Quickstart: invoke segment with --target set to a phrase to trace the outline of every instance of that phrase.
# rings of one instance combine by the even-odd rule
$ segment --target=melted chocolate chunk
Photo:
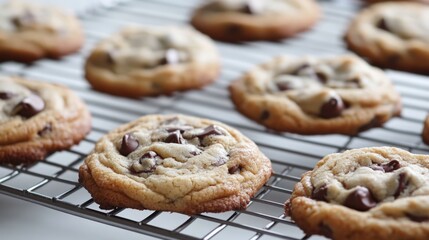
[[[149,151],[142,155],[142,156],[139,160],[140,165],[141,163],[141,168],[137,170],[138,169],[134,168],[135,171],[139,173],[149,173],[153,172],[156,168],[156,158],[160,158],[160,157],[156,152],[152,151]]]
[[[405,173],[401,173],[400,175],[399,173],[398,180],[398,185],[397,189],[394,194],[394,197],[397,198],[398,198],[403,191],[406,187],[408,183],[406,180],[406,175]]]
[[[45,106],[43,99],[38,96],[33,94],[25,98],[19,103],[15,107],[13,111],[13,115],[19,115],[25,118],[30,118],[37,114],[43,110]]]
[[[382,30],[390,32],[389,28],[388,28],[386,20],[383,18],[381,18],[376,24],[377,28],[382,29]]]
[[[392,172],[400,168],[401,166],[398,160],[392,160],[387,163],[383,164],[379,164],[368,166],[372,169],[376,171],[382,171],[387,173]]]
[[[263,110],[260,115],[260,120],[263,121],[267,120],[270,116],[270,112],[267,110]]]
[[[21,28],[27,26],[35,22],[36,18],[32,12],[26,11],[22,14],[23,15],[17,16],[11,19],[11,22],[16,26],[14,27]]]
[[[176,131],[170,133],[164,141],[166,143],[172,143],[183,144],[185,143],[185,139],[183,137],[180,132],[180,130],[176,130]]]
[[[204,129],[202,133],[196,134],[195,137],[197,137],[201,140],[208,136],[213,135],[223,135],[223,133],[217,129],[216,129],[215,125],[210,125]]]
[[[176,131],[180,131],[180,133],[184,133],[185,131],[193,129],[191,126],[181,125],[183,126],[175,126],[166,128],[165,130],[170,133]]]
[[[328,75],[327,77],[324,73],[318,72],[315,73],[315,74],[317,78],[317,80],[319,80],[322,84],[326,84],[328,81]]]
[[[128,155],[139,147],[139,143],[137,139],[130,133],[128,133],[123,136],[121,147],[119,151],[121,155],[125,156],[129,156]]]
[[[239,165],[235,165],[229,168],[228,169],[228,173],[231,174],[239,173],[241,171],[242,167]]]
[[[15,97],[15,94],[10,92],[0,91],[0,99],[5,100],[11,99],[14,95]]]
[[[219,166],[223,165],[227,162],[228,158],[228,156],[220,156],[217,160],[216,162],[212,163],[212,166]]]
[[[180,62],[179,52],[176,50],[171,48],[166,51],[164,56],[161,60],[160,64],[162,65],[169,64],[176,64]]]
[[[51,123],[47,123],[49,124],[46,124],[42,130],[38,131],[38,135],[41,136],[43,136],[47,134],[52,131],[52,127]]]
[[[359,211],[366,211],[376,206],[377,203],[375,199],[369,189],[365,187],[358,187],[356,190],[349,194],[344,203],[345,206]]]
[[[327,201],[326,198],[328,193],[328,189],[326,185],[323,186],[318,189],[314,188],[312,193],[311,198],[320,201]]]
[[[342,112],[344,109],[344,104],[341,98],[333,97],[331,97],[327,102],[322,105],[319,117],[330,119],[328,118],[334,118],[340,116]]]
[[[286,91],[292,89],[293,89],[290,84],[289,82],[277,82],[276,85],[279,91]]]
[[[420,222],[418,223],[429,221],[429,217],[427,216],[419,216],[412,214],[408,213],[404,214],[411,220],[415,222]]]

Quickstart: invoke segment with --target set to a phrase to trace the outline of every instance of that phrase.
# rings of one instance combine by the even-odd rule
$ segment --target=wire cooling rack
[[[429,153],[429,148],[422,143],[420,137],[423,120],[429,107],[429,81],[427,77],[395,71],[387,71],[403,97],[404,109],[401,117],[394,118],[382,127],[370,130],[355,136],[332,135],[318,136],[302,136],[294,134],[271,132],[245,118],[235,111],[228,95],[227,87],[230,81],[238,77],[244,71],[278,54],[339,54],[347,52],[341,39],[349,21],[361,6],[359,1],[338,0],[320,1],[324,12],[323,18],[313,30],[280,42],[261,42],[241,44],[216,43],[222,55],[223,68],[220,79],[204,89],[175,94],[170,97],[160,97],[135,100],[116,97],[93,91],[83,77],[82,66],[85,58],[96,42],[124,26],[132,24],[165,25],[186,25],[193,8],[200,3],[196,0],[179,1],[161,0],[128,1],[111,8],[106,6],[94,8],[80,15],[87,37],[86,44],[80,52],[57,61],[43,60],[30,65],[15,63],[0,64],[0,75],[17,75],[66,85],[72,89],[88,104],[93,116],[93,130],[80,144],[67,151],[52,153],[46,160],[30,166],[0,166],[0,193],[8,195],[81,217],[163,239],[252,239],[302,239],[304,235],[289,218],[283,215],[283,203],[290,195],[294,185],[302,173],[312,168],[317,161],[327,154],[353,148],[387,145],[400,147],[415,153]],[[235,127],[256,142],[260,148],[272,161],[275,173],[268,182],[254,197],[246,210],[214,214],[187,215],[156,211],[140,211],[129,209],[100,210],[88,193],[78,182],[78,168],[97,140],[104,134],[118,126],[144,115],[153,113],[181,113],[220,120]]]

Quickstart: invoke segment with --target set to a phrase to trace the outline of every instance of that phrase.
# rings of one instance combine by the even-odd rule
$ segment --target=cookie
[[[300,182],[296,184],[291,197],[285,204],[285,211],[306,234],[319,234],[334,239],[369,239],[380,240],[427,239],[429,232],[429,155],[416,155],[400,149],[391,147],[376,147],[359,149],[328,155],[318,162],[314,170],[308,172],[303,175]]]
[[[178,212],[188,214],[197,214],[203,212],[220,212],[237,209],[244,209],[252,197],[263,185],[271,175],[271,163],[258,149],[254,143],[235,129],[216,121],[181,115],[147,115],[135,121],[122,126],[103,137],[96,145],[94,150],[86,159],[79,172],[79,180],[90,193],[95,201],[104,209],[123,207]]]
[[[298,33],[306,30],[313,26],[320,17],[321,13],[319,7],[314,0],[237,0],[233,1],[221,0],[208,1],[207,3],[196,9],[191,20],[192,25],[197,29],[202,32],[217,40],[235,42],[240,41],[263,40],[277,40],[292,36]]]
[[[424,122],[422,135],[423,142],[429,145],[429,115],[428,115],[425,120]]]
[[[162,27],[139,27],[127,28],[102,41],[97,45],[88,58],[85,65],[85,74],[87,79],[95,89],[112,94],[130,97],[151,96],[171,93],[177,91],[182,91],[201,87],[214,81],[219,74],[220,66],[218,52],[210,39],[190,28],[180,27]]]
[[[82,46],[84,39],[83,32],[79,23],[75,16],[60,9],[46,5],[37,5],[33,3],[15,0],[5,1],[0,4],[0,61],[17,61],[27,63],[43,58],[59,58],[65,55],[78,51]]]
[[[90,130],[91,126],[91,119],[90,114],[82,101],[72,92],[66,88],[61,86],[32,80],[26,80],[16,77],[0,77],[0,163],[9,163],[13,164],[30,163],[44,159],[50,153],[55,151],[67,149],[82,140]]]
[[[381,67],[426,74],[429,74],[429,6],[410,2],[387,2],[373,5],[359,13],[352,22],[347,31],[345,36],[345,40],[349,48],[361,56],[366,58],[373,64]]]
[[[346,55],[344,56],[322,57],[300,57],[280,56],[266,63],[256,67],[245,74],[240,79],[233,81],[229,87],[231,97],[238,111],[253,120],[269,128],[279,131],[285,131],[302,134],[327,134],[331,133],[354,134],[382,124],[392,117],[399,114],[401,110],[401,102],[400,97],[387,77],[382,71],[370,66],[362,60],[354,56]]]

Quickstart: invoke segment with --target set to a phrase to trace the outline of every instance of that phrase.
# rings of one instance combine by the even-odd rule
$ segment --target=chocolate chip
[[[19,115],[26,118],[30,118],[37,114],[43,110],[45,106],[43,99],[36,95],[33,94],[25,98],[19,103],[16,105],[13,111],[13,115]]]
[[[386,20],[383,18],[381,18],[381,20],[380,18],[376,24],[377,28],[382,29],[382,30],[390,32],[389,28],[388,28]]]
[[[422,222],[429,221],[429,217],[427,216],[418,216],[413,214],[407,213],[404,214],[411,220],[415,222],[419,222],[420,223]]]
[[[13,97],[14,95],[15,97],[15,94],[10,92],[0,92],[0,99],[5,100],[7,100]]]
[[[240,9],[241,12],[249,14],[258,14],[262,9],[262,4],[261,6],[262,1],[258,0],[248,0],[242,8],[243,9]]]
[[[114,53],[111,51],[109,51],[105,53],[106,62],[111,65],[115,63],[114,58]]]
[[[270,116],[270,112],[267,110],[263,110],[260,115],[260,120],[263,121],[267,120]]]
[[[376,201],[369,189],[365,187],[358,187],[356,190],[349,194],[344,203],[345,206],[359,211],[366,211],[376,206]]]
[[[228,158],[228,156],[221,156],[216,160],[217,161],[211,164],[214,166],[219,166],[223,165],[227,162]]]
[[[171,132],[177,131],[177,130],[181,132],[179,133],[184,133],[185,131],[193,129],[193,127],[184,125],[182,126],[176,126],[165,128],[166,131],[170,133]]]
[[[394,197],[397,198],[398,198],[403,191],[406,187],[407,186],[406,175],[405,173],[401,173],[400,175],[399,173],[398,180],[398,185],[397,189],[394,194]]]
[[[216,129],[215,125],[210,125],[204,129],[202,133],[196,134],[195,137],[197,137],[201,140],[210,135],[223,135],[223,133],[217,129]]]
[[[31,12],[27,11],[25,11],[22,15],[18,16],[12,18],[11,21],[15,26],[15,27],[20,28],[24,27],[34,22],[36,19],[35,15]]]
[[[317,80],[319,80],[322,84],[326,84],[328,81],[328,75],[327,77],[324,73],[318,72],[315,73],[315,74],[317,78]]]
[[[168,49],[165,53],[164,57],[161,60],[160,64],[164,65],[167,64],[175,64],[179,63],[180,59],[178,51],[174,49]]]
[[[42,130],[38,131],[38,133],[36,133],[40,136],[43,136],[47,134],[52,131],[52,127],[51,123],[49,123],[45,125]]]
[[[297,75],[303,70],[311,67],[311,65],[307,63],[305,63],[303,64],[297,68],[292,72],[291,71],[290,75]]]
[[[387,163],[383,164],[379,164],[368,166],[372,169],[376,171],[382,171],[387,173],[392,172],[400,168],[401,166],[398,160],[392,160]]]
[[[323,118],[334,118],[340,116],[342,112],[344,109],[344,104],[341,98],[335,97],[331,97],[327,102],[323,104],[321,108],[320,114],[319,116]]]
[[[139,162],[140,166],[134,166],[133,168],[136,172],[141,173],[148,173],[153,172],[156,168],[156,158],[160,158],[158,154],[156,152],[152,151],[149,151],[142,155],[142,156],[139,160]]]
[[[119,151],[121,155],[125,156],[129,156],[128,155],[139,147],[139,143],[137,139],[130,133],[128,133],[123,136],[121,147]]]
[[[238,172],[241,172],[239,171],[243,168],[239,165],[235,165],[229,168],[228,169],[228,173],[230,174],[234,174]]]
[[[164,142],[169,143],[185,144],[185,140],[182,136],[179,129],[175,131],[170,133],[164,141]]]
[[[327,201],[326,198],[328,193],[328,189],[326,185],[323,186],[318,189],[314,188],[312,193],[311,198],[320,201]]]
[[[276,85],[277,86],[278,90],[282,91],[286,91],[292,89],[293,89],[290,84],[289,82],[277,82]]]
[[[374,118],[369,121],[369,122],[365,124],[360,127],[359,126],[358,132],[366,131],[367,130],[372,128],[381,126],[382,123],[380,121],[376,115]]]

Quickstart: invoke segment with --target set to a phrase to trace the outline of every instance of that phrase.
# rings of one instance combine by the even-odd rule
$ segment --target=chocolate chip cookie
[[[349,48],[367,59],[373,64],[382,67],[414,72],[426,74],[429,74],[429,6],[410,2],[387,2],[373,5],[368,8],[363,10],[352,22],[345,36],[345,40]]]
[[[90,131],[91,125],[91,118],[89,113],[83,102],[72,92],[64,87],[32,80],[30,81],[15,77],[0,77],[0,163],[10,163],[14,164],[29,163],[44,159],[47,154],[56,151],[66,149],[83,139],[86,134]]]
[[[91,53],[85,64],[86,77],[93,87],[97,90],[117,95],[132,97],[149,96],[164,94],[169,94],[173,92],[199,88],[214,81],[219,73],[220,66],[218,53],[210,39],[190,28],[178,27],[136,27],[128,28],[100,42]]]
[[[347,56],[321,57],[292,57],[284,56],[278,57],[249,71],[242,77],[231,84],[229,88],[233,102],[240,112],[253,120],[269,128],[280,131],[285,131],[303,134],[327,134],[331,133],[354,134],[382,124],[392,117],[399,114],[401,109],[401,102],[400,97],[387,77],[383,72],[370,66],[358,57]]]
[[[271,165],[269,160],[260,152],[255,144],[236,130],[224,124],[210,120],[180,115],[148,115],[118,128],[101,139],[96,145],[94,150],[86,159],[79,172],[79,180],[92,196],[101,208],[108,209],[115,207],[124,207],[179,212],[187,214],[195,214],[203,212],[219,212],[237,209],[244,209],[252,196],[258,191],[271,175]]]
[[[325,157],[319,162],[313,170],[308,172],[303,175],[300,182],[296,184],[291,197],[285,204],[286,214],[290,216],[305,233],[324,235],[333,239],[375,239],[379,240],[426,239],[429,233],[429,155],[416,155],[400,149],[391,147],[378,147],[349,150],[343,153],[332,154]]]
[[[213,38],[218,40],[235,42],[238,41],[261,40],[276,40],[291,36],[308,29],[316,23],[320,16],[320,10],[315,1],[311,0],[237,0],[233,1],[223,0],[215,0],[207,3],[198,8],[194,13],[191,22],[195,28]]]
[[[28,63],[43,58],[57,58],[74,52],[80,49],[83,43],[83,32],[77,19],[72,15],[60,9],[45,5],[38,5],[33,3],[21,1],[4,1],[0,6],[0,61],[16,61]]]

